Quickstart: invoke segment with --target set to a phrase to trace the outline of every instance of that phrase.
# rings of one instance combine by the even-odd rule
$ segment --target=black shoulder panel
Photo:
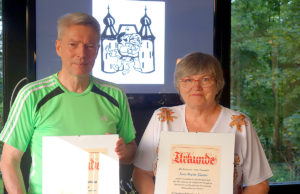
[[[36,112],[39,111],[40,108],[48,101],[52,98],[64,92],[60,87],[58,87],[56,88],[49,93],[43,98],[39,101],[38,106],[37,104]]]
[[[97,87],[94,85],[93,86],[93,87],[91,91],[100,95],[104,97],[108,100],[114,105],[119,108],[119,104],[113,97],[101,90]]]

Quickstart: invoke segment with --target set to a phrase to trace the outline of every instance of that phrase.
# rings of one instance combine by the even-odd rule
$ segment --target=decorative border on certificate
[[[235,134],[227,133],[197,133],[175,132],[162,131],[160,137],[156,178],[155,183],[155,194],[227,194],[233,192],[233,176],[234,148]]]

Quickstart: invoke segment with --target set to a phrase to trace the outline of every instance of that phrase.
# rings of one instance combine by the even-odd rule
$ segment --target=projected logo
[[[154,43],[155,37],[151,30],[151,19],[147,15],[147,8],[145,8],[145,15],[140,19],[141,27],[138,32],[137,28],[135,24],[120,24],[117,33],[114,27],[115,21],[114,17],[109,13],[109,7],[108,9],[108,13],[103,21],[106,26],[104,30],[101,35],[101,65],[102,71],[106,73],[115,73],[121,71],[123,76],[127,74],[131,71],[137,71],[141,73],[150,73],[155,71],[155,64]]]
[[[141,1],[118,1],[117,3],[113,1],[105,1],[100,5],[99,1],[93,1],[93,14],[100,23],[102,29],[99,54],[93,69],[93,75],[105,80],[123,84],[164,84],[164,3],[159,2]],[[103,7],[105,7],[105,15],[103,15]],[[160,11],[157,15],[157,10],[162,10]],[[153,14],[155,10],[156,14]],[[158,66],[155,64],[161,64]]]

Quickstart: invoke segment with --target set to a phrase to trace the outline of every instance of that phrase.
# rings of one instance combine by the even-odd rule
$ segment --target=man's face
[[[88,76],[92,69],[98,52],[99,46],[98,44],[99,40],[99,35],[92,27],[83,25],[72,25],[67,28],[64,31],[61,39],[56,41],[56,52],[60,57],[62,61],[62,73],[66,75],[81,77]]]

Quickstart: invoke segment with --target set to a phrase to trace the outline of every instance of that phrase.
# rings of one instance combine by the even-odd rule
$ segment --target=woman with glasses
[[[218,103],[224,86],[224,80],[221,65],[215,57],[200,52],[188,54],[177,64],[174,77],[175,86],[184,102],[182,105],[171,107],[163,107],[155,111],[145,131],[138,148],[134,162],[135,167],[133,174],[133,179],[135,187],[140,194],[154,193],[155,176],[158,151],[159,136],[161,131],[196,132],[219,133],[235,133],[234,168],[234,174],[229,176],[234,176],[234,181],[233,186],[234,194],[243,193],[268,193],[269,188],[268,179],[273,175],[257,135],[249,118],[244,114],[224,107]],[[243,183],[245,187],[243,190]]]

